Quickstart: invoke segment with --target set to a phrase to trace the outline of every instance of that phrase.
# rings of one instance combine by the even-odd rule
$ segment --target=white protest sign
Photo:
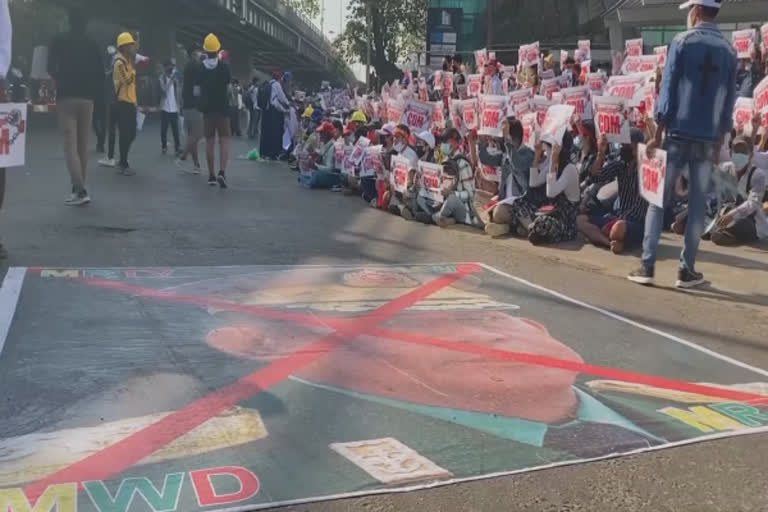
[[[643,86],[646,80],[646,74],[635,73],[631,75],[623,76],[619,75],[610,77],[606,86],[606,95],[609,96],[624,98],[627,102],[627,106],[634,107],[639,106],[643,99]]]
[[[343,162],[344,158],[345,146],[343,137],[341,137],[336,141],[334,143],[334,159],[337,164]]]
[[[761,112],[764,107],[768,106],[768,77],[765,77],[755,88],[753,94],[755,105],[755,112]]]
[[[570,124],[575,108],[571,105],[553,105],[548,110],[544,121],[541,126],[540,137],[542,141],[560,145],[562,141],[564,134]]]
[[[591,40],[578,40],[577,47],[580,52],[582,60],[591,60]]]
[[[391,160],[391,182],[392,186],[396,192],[405,193],[407,190],[407,183],[410,166],[410,162],[407,158],[400,156],[393,156]]]
[[[579,86],[561,90],[560,92],[563,96],[564,103],[573,106],[580,119],[585,120],[592,119],[593,115],[589,89],[585,86]]]
[[[424,102],[428,101],[428,90],[425,78],[421,77],[419,80],[419,85],[418,92],[419,100]]]
[[[452,94],[453,90],[454,79],[454,75],[452,72],[448,72],[444,71],[442,74],[442,78],[444,94]]]
[[[497,183],[501,181],[501,167],[493,166],[482,164],[480,166],[480,173],[482,178],[487,181],[495,182]]]
[[[496,53],[495,51],[492,51],[488,52],[488,59],[491,61],[495,61],[496,59]]]
[[[482,81],[482,75],[478,74],[472,74],[467,76],[467,95],[470,97],[477,97],[481,93]]]
[[[593,102],[595,117],[595,124],[597,136],[605,135],[609,143],[630,143],[630,125],[627,115],[626,99],[617,97],[603,96],[593,97]]]
[[[25,154],[27,119],[27,103],[0,103],[0,168],[23,166],[25,163]]]
[[[751,136],[752,134],[751,120],[755,111],[755,103],[753,98],[738,97],[736,101],[733,114],[733,121],[735,129],[743,128],[745,135]]]
[[[665,45],[663,46],[654,47],[654,53],[657,58],[657,62],[659,67],[664,68],[667,59],[668,51],[668,46]]]
[[[644,55],[640,56],[638,61],[637,72],[644,72],[655,71],[658,66],[658,56],[654,54],[655,55]]]
[[[586,85],[592,95],[602,95],[604,91],[605,85],[605,81],[606,77],[601,71],[596,73],[590,73],[586,75]]]
[[[462,101],[452,99],[449,104],[449,112],[451,120],[452,127],[460,131],[461,135],[466,135],[466,129],[464,125],[463,115],[462,108]]]
[[[591,60],[586,60],[581,63],[580,67],[581,71],[581,76],[578,78],[584,77],[589,73],[591,72]]]
[[[438,70],[434,72],[434,76],[433,87],[435,91],[442,90],[443,88],[443,72],[442,70]]]
[[[655,109],[655,105],[657,97],[655,83],[650,82],[646,84],[643,89],[644,92],[643,101],[645,108],[645,112],[653,116]]]
[[[538,65],[540,54],[539,45],[539,41],[533,43],[525,45],[521,45],[519,49],[519,66],[529,67]]]
[[[524,115],[521,119],[521,123],[523,127],[523,143],[532,149],[534,148],[537,141],[536,133],[537,131],[537,114],[532,112]]]
[[[434,203],[441,204],[444,200],[441,189],[442,173],[442,165],[430,163],[422,161],[418,162],[421,189],[423,194]]]
[[[550,79],[555,78],[555,73],[553,69],[549,69],[542,71],[539,75],[542,80]]]
[[[485,66],[488,61],[488,57],[487,52],[485,48],[482,49],[478,50],[477,49],[474,53],[476,64],[476,69],[480,70]]]
[[[461,112],[464,123],[464,127],[468,130],[474,130],[478,128],[477,109],[477,99],[470,99],[459,102],[461,103]]]
[[[667,155],[665,150],[656,149],[653,160],[648,158],[645,144],[639,144],[637,151],[640,161],[638,167],[638,180],[642,197],[650,204],[663,208],[664,206],[664,196]]]
[[[351,158],[354,150],[354,146],[350,145],[345,145],[343,151],[344,151],[343,156],[342,173],[351,176],[355,176],[356,170],[356,166]]]
[[[627,56],[624,60],[621,66],[621,74],[627,75],[635,73],[639,71],[641,64],[642,60],[640,56]]]
[[[625,45],[625,52],[627,56],[639,56],[643,55],[643,38],[634,39],[626,40]]]
[[[558,78],[552,78],[550,79],[542,80],[540,88],[540,94],[544,96],[548,99],[552,99],[552,95],[560,90],[560,83]]]
[[[382,145],[378,145],[374,146],[367,146],[362,148],[362,159],[360,177],[367,177],[376,175],[380,177],[385,173],[385,171],[382,159]],[[352,158],[354,161],[358,147],[356,145]]]
[[[760,28],[761,33],[761,37],[763,50],[764,54],[768,49],[768,23],[765,24]]]
[[[507,96],[493,95],[484,95],[482,98],[482,108],[480,120],[480,127],[478,131],[478,135],[487,135],[495,137],[503,137],[502,126],[505,117],[507,101]]]
[[[533,97],[530,89],[522,89],[509,94],[509,101],[507,109],[507,116],[513,116],[520,120],[524,114],[532,111],[531,101]]]
[[[395,123],[400,123],[403,115],[403,107],[401,102],[395,99],[390,99],[386,102],[387,108],[387,118],[388,122]]]
[[[442,102],[432,102],[431,121],[431,128],[436,129],[441,131],[445,129],[446,125],[443,104]]]
[[[732,32],[732,44],[737,53],[737,57],[740,59],[751,58],[752,54],[755,49],[754,45],[755,41],[755,33],[754,29],[747,29],[743,30],[739,30]]]
[[[541,126],[543,123],[547,113],[549,107],[555,104],[552,100],[550,100],[543,96],[535,96],[532,101],[533,109],[536,114],[536,120],[537,126]]]
[[[399,122],[408,126],[413,131],[421,132],[429,129],[432,119],[432,109],[433,107],[431,103],[424,102],[411,99],[407,104],[403,112],[401,120]]]

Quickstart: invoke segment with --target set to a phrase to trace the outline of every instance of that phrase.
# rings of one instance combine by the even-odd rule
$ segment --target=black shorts
[[[214,138],[217,133],[219,137],[231,137],[231,130],[230,117],[226,114],[216,113],[204,114],[204,134],[205,138]]]

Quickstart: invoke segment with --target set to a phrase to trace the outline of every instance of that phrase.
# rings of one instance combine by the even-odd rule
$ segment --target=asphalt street
[[[26,167],[8,170],[6,198],[0,218],[0,234],[10,254],[7,266],[72,267],[217,267],[241,265],[397,265],[470,261],[483,263],[571,297],[672,334],[760,368],[768,368],[768,253],[765,246],[720,250],[703,243],[700,269],[713,281],[710,287],[698,293],[681,293],[667,286],[673,281],[679,241],[666,236],[657,275],[663,286],[643,289],[622,278],[636,263],[637,254],[617,257],[577,243],[560,248],[534,248],[519,239],[492,240],[467,228],[442,229],[415,224],[370,208],[359,199],[325,191],[308,191],[296,185],[296,175],[285,164],[249,162],[238,158],[249,150],[249,141],[235,139],[227,191],[206,186],[205,177],[179,173],[171,156],[161,155],[157,125],[149,121],[132,151],[133,178],[118,175],[114,170],[96,167],[94,153],[89,178],[92,204],[75,209],[62,204],[70,186],[59,139],[48,120],[31,123]],[[768,435],[757,434],[622,458],[401,494],[383,495],[292,507],[297,511],[499,511],[614,511],[618,510],[687,511],[768,511],[764,455],[768,449]],[[551,320],[560,329],[582,334],[596,328],[587,314],[566,326],[561,318]],[[645,357],[667,357],[663,350],[631,346]],[[712,374],[705,382],[729,381],[727,375]],[[606,359],[622,357],[608,352]],[[644,343],[633,338],[621,341]]]

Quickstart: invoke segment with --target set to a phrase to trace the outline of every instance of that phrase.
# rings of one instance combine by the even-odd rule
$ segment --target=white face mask
[[[741,171],[749,165],[750,161],[750,156],[746,154],[740,153],[734,153],[732,156],[732,161],[736,170],[737,171]]]
[[[501,150],[494,146],[489,146],[487,149],[487,153],[491,156],[497,156],[501,154]]]
[[[396,142],[393,146],[393,149],[399,153],[400,153],[404,150],[406,146],[404,143],[400,142]]]

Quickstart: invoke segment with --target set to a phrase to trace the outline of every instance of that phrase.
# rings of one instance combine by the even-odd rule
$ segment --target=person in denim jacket
[[[657,133],[648,145],[648,153],[652,158],[665,133],[664,146],[667,153],[664,199],[671,198],[677,177],[685,167],[689,167],[689,216],[685,233],[676,286],[680,288],[690,288],[704,283],[703,275],[695,271],[695,262],[701,235],[704,229],[706,199],[713,167],[716,163],[725,134],[730,132],[733,126],[732,116],[736,95],[736,79],[737,59],[735,51],[714,22],[723,0],[690,0],[680,5],[681,9],[688,9],[688,31],[677,36],[670,45],[656,109]],[[646,215],[643,246],[642,265],[628,276],[630,280],[642,284],[652,284],[657,250],[664,218],[664,209],[651,204]]]

